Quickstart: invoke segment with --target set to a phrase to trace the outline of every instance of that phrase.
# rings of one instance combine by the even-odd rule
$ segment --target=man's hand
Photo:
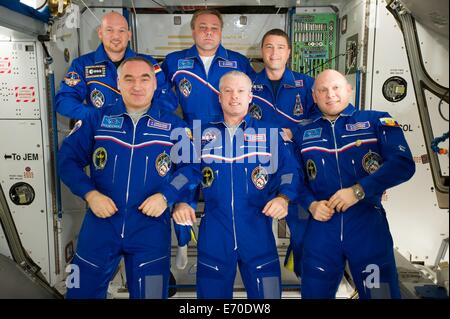
[[[292,141],[293,135],[291,130],[287,128],[282,128],[283,133],[284,133],[282,137],[285,142]]]
[[[320,201],[316,201],[312,202],[309,208],[309,210],[315,220],[324,222],[330,220],[334,213],[334,210],[328,206],[328,201],[324,200]]]
[[[172,216],[174,220],[177,224],[184,225],[188,225],[192,226],[196,221],[195,211],[189,204],[182,202],[177,204],[176,204],[172,214]]]
[[[351,187],[349,188],[345,188],[338,191],[329,199],[329,203],[328,206],[332,209],[334,209],[339,212],[344,212],[349,208],[358,202],[358,199],[355,197],[353,189]]]
[[[110,217],[115,214],[118,210],[113,200],[110,198],[95,190],[89,192],[84,196],[91,210],[97,217],[102,218],[106,218]]]
[[[288,202],[289,201],[282,197],[278,196],[277,196],[266,204],[262,211],[265,215],[273,218],[280,219],[284,218],[288,213]]]
[[[144,214],[151,217],[158,217],[163,214],[167,207],[167,203],[164,197],[161,193],[157,193],[147,198],[138,208]]]

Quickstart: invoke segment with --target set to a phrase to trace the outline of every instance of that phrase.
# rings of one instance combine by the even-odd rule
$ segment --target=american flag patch
[[[352,124],[346,124],[346,130],[354,132],[352,131],[364,130],[370,128],[370,122],[368,121],[364,122],[359,122]]]
[[[244,134],[244,141],[251,142],[266,142],[266,134]]]
[[[303,80],[295,80],[295,87],[303,87]]]
[[[166,123],[155,120],[150,118],[147,125],[148,127],[152,127],[154,128],[163,130],[168,131],[171,129],[171,125],[170,123]]]

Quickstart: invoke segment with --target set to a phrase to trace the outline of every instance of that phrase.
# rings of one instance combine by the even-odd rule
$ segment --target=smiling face
[[[202,14],[196,17],[192,31],[192,36],[198,51],[201,56],[213,56],[217,50],[221,41],[222,35],[222,28],[220,19],[216,15],[210,14]]]
[[[128,29],[128,24],[126,20],[123,16],[116,12],[110,12],[103,17],[101,24],[98,29],[98,37],[102,42],[104,46],[105,50],[109,56],[113,55],[122,54],[122,58],[127,46],[129,41],[131,37],[131,33]]]
[[[235,71],[236,72],[230,72],[223,76],[220,81],[220,91],[219,100],[221,104],[224,115],[225,122],[230,123],[235,122],[239,122],[244,118],[248,111],[249,105],[252,99],[251,89],[252,85],[251,80],[243,73]]]
[[[289,58],[291,50],[290,51],[289,45],[286,38],[282,36],[276,35],[268,35],[264,40],[261,50],[263,60],[266,68],[271,71],[276,71],[281,70],[282,72],[286,68],[286,64]]]
[[[118,87],[121,92],[123,100],[127,110],[134,112],[142,110],[146,108],[150,105],[156,86],[156,82],[154,72],[151,68],[150,65],[143,61],[129,61],[121,66],[118,77]]]
[[[332,70],[325,70],[317,76],[314,85],[313,96],[314,100],[325,117],[331,120],[333,120],[348,106],[352,90],[351,86],[343,75],[336,71]]]

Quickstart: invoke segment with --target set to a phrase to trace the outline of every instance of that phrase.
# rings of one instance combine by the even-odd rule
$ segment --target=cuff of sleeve
[[[307,211],[309,211],[309,208],[312,203],[317,200],[312,196],[304,196],[299,198],[300,205]]]
[[[368,177],[370,176],[363,178],[357,182],[360,184],[364,191],[366,199],[367,197],[371,197],[376,193],[373,191],[375,187],[372,184],[369,178]]]
[[[163,186],[162,191],[161,189],[160,193],[163,194],[167,201],[167,205],[170,207],[171,206],[178,200],[178,192],[174,190],[172,186],[168,185],[167,186]]]
[[[286,188],[281,188],[278,193],[277,196],[283,197],[289,201],[289,203],[294,203],[297,199],[297,193]]]
[[[84,201],[85,199],[86,194],[97,189],[93,186],[95,185],[88,184],[86,185],[79,185],[76,190],[75,188],[72,192],[82,198]]]

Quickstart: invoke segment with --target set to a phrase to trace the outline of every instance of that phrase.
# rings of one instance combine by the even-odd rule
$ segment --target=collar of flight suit
[[[249,113],[247,113],[244,117],[242,121],[241,122],[238,127],[241,127],[241,125],[244,125],[244,130],[250,125],[253,118],[251,117]],[[222,121],[210,122],[210,124],[216,125],[221,124],[225,127],[228,127],[224,120]]]
[[[96,50],[95,53],[95,64],[96,64],[109,61],[112,63],[105,50],[103,44],[100,44]],[[133,51],[127,46],[126,51],[125,49],[124,59],[136,56],[136,53]]]
[[[228,60],[228,53],[226,49],[220,44],[215,54],[213,61],[219,58],[221,59]],[[185,59],[186,58],[190,58],[188,59],[197,58],[200,62],[201,60],[196,45],[194,44],[191,48],[190,47],[186,53]]]
[[[356,109],[350,102],[347,107],[342,111],[338,117],[345,116],[347,116],[348,117],[353,115],[356,110]],[[314,112],[313,116],[311,118],[313,122],[315,122],[320,119],[323,118],[323,114],[320,112]],[[316,106],[318,109],[317,105]]]
[[[119,99],[116,104],[113,105],[110,109],[109,115],[112,116],[121,116],[127,113],[126,107],[124,104],[122,99]],[[161,116],[161,109],[158,103],[151,103],[150,107],[147,111],[143,116],[149,116],[153,118],[154,119],[159,119]]]
[[[280,80],[280,87],[283,86],[290,88],[294,88],[296,87],[294,74],[291,70],[286,67],[281,79]],[[260,83],[264,85],[271,91],[272,91],[272,86],[270,78],[269,80],[265,67],[257,76],[254,82],[254,84],[258,84]],[[277,92],[272,92],[275,93]]]

